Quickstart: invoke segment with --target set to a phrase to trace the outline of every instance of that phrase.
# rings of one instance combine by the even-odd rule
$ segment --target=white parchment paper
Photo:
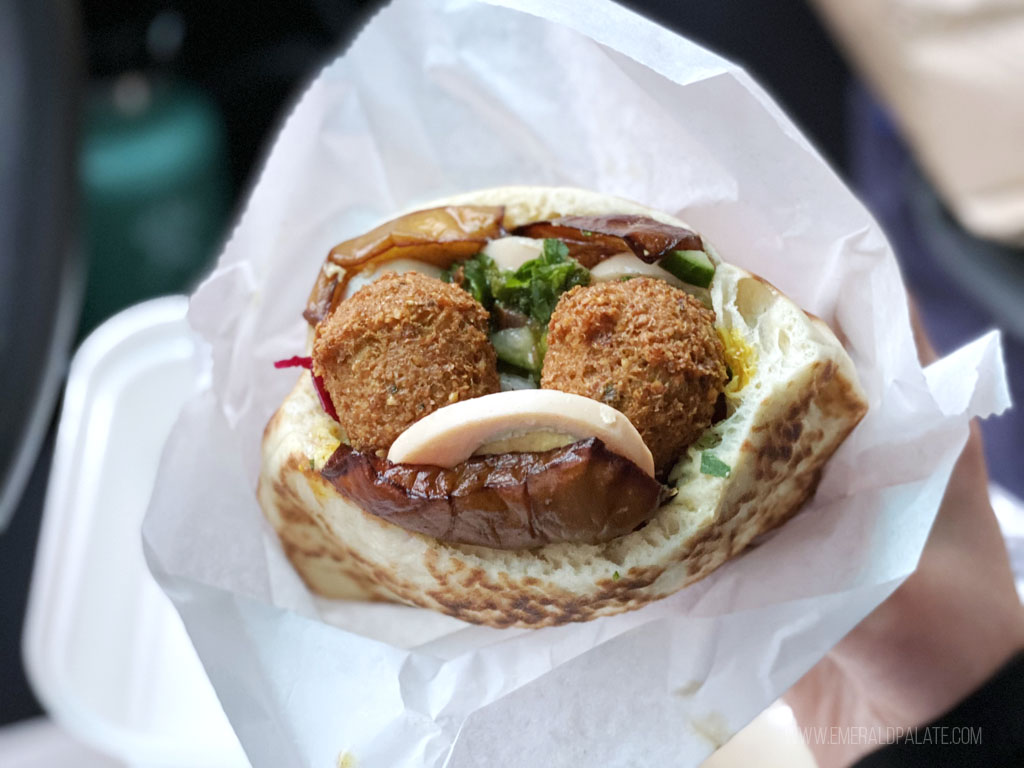
[[[914,353],[903,286],[892,254],[876,224],[767,95],[738,67],[609,2],[570,3],[535,0],[398,0],[374,17],[345,55],[323,70],[288,118],[215,271],[193,297],[189,318],[209,346],[212,386],[187,405],[168,443],[144,531],[150,566],[175,603],[254,767],[334,766],[341,755],[352,755],[360,767],[694,765],[784,691],[914,569],[972,415],[997,413],[1009,405],[997,334],[987,336],[922,372]],[[302,351],[306,329],[300,314],[319,265],[331,246],[418,202],[476,188],[516,183],[574,185],[628,197],[681,216],[712,241],[724,258],[761,274],[832,325],[846,343],[870,398],[871,411],[830,463],[813,503],[768,540],[697,585],[640,611],[583,624],[533,631],[487,629],[404,606],[329,603],[312,597],[292,570],[254,498],[261,431],[296,377],[271,363]]]

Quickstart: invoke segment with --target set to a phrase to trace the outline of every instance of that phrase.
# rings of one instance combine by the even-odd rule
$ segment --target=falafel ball
[[[409,425],[447,404],[500,391],[495,352],[488,338],[488,311],[468,293],[457,286],[414,272],[388,273],[357,291],[318,325],[312,351],[314,373],[321,376],[353,448],[360,451],[384,452]]]
[[[640,277],[620,282],[606,282],[576,287],[562,295],[551,317],[540,386],[574,393],[609,404],[628,417],[652,452],[659,476],[665,474],[684,450],[711,424],[717,400],[727,381],[723,344],[714,326],[715,313],[686,292],[655,278]]]

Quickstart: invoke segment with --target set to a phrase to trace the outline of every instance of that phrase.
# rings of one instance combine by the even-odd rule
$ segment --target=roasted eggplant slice
[[[327,271],[326,266],[321,268],[307,302],[306,308],[303,312],[303,316],[311,326],[315,326],[330,313],[331,309],[336,305],[335,295],[340,300],[341,293],[338,289],[340,276],[338,272],[331,273]]]
[[[631,532],[652,518],[661,502],[662,486],[634,463],[608,450],[599,439],[592,438],[548,451],[475,456],[451,469],[425,465],[395,464],[372,454],[357,452],[342,443],[324,466],[321,474],[344,496],[366,511],[396,525],[449,543],[478,545],[499,549],[527,549],[557,542],[601,543]]]
[[[676,250],[703,250],[703,243],[699,235],[688,229],[659,222],[651,218],[637,215],[616,214],[597,216],[573,216],[526,224],[515,229],[513,234],[533,238],[555,238],[567,243],[570,255],[589,270],[605,259],[620,253],[631,252],[646,263],[654,263],[670,252]]]
[[[317,325],[340,300],[348,281],[358,268],[398,259],[414,259],[446,268],[453,262],[466,259],[478,253],[488,241],[502,235],[503,206],[443,206],[442,207],[410,213],[388,222],[361,236],[341,243],[331,250],[310,295],[304,316],[311,325]],[[330,265],[345,269],[341,273]]]

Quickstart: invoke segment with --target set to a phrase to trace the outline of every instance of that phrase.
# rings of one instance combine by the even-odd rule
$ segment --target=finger
[[[922,366],[926,366],[938,359],[938,355],[932,344],[925,328],[923,320],[915,300],[908,293],[908,301],[911,324],[919,360]]]

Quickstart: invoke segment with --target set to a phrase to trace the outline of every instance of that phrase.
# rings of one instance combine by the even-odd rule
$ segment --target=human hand
[[[1014,653],[1024,647],[1024,613],[1016,591],[1003,538],[989,500],[987,476],[979,428],[972,423],[969,439],[956,465],[918,567],[898,589],[791,688],[784,697],[802,728],[868,728],[884,735],[887,728],[907,728],[923,725],[941,716],[992,676]],[[848,743],[808,743],[821,768],[848,765],[877,746],[839,738]],[[937,358],[915,315],[914,328],[922,365]]]

